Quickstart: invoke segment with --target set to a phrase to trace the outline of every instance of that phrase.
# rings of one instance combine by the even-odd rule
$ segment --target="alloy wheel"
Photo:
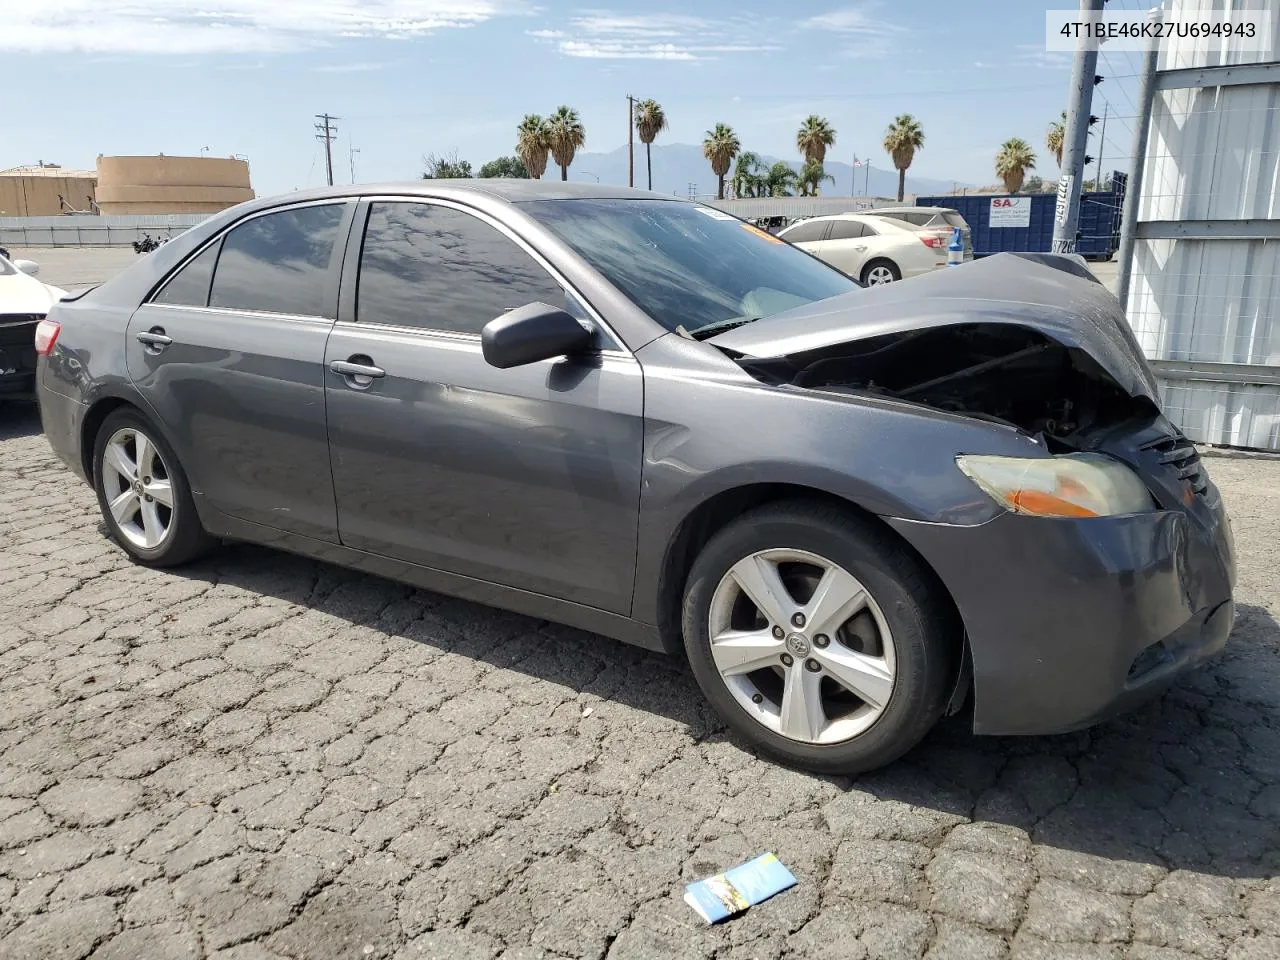
[[[722,680],[740,706],[762,726],[787,738],[809,744],[832,744],[847,741],[867,731],[883,713],[894,688],[896,659],[892,635],[881,610],[863,585],[839,565],[814,553],[792,549],[770,549],[750,554],[733,565],[718,583],[710,603],[708,624],[712,658]]]
[[[108,507],[119,533],[136,547],[145,550],[155,550],[164,544],[174,528],[175,513],[173,488],[169,471],[155,443],[144,433],[132,427],[124,427],[112,434],[103,451],[102,481]]]
[[[868,272],[867,279],[867,285],[879,285],[894,282],[894,278],[893,271],[886,265],[881,264],[874,267]]]

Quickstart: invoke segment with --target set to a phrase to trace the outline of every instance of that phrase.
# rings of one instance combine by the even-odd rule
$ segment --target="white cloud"
[[[101,0],[0,0],[0,50],[42,53],[72,51],[141,54],[254,53],[307,48],[340,37],[410,38],[443,29],[472,26],[505,14],[529,12],[524,0],[129,0],[123,3]]]
[[[886,56],[898,41],[908,36],[907,28],[887,20],[879,13],[880,3],[866,3],[859,5],[833,10],[801,20],[801,27],[834,35],[843,41],[842,54],[848,57],[865,58],[876,58]]]
[[[608,11],[590,10],[571,17],[563,29],[528,30],[529,35],[548,42],[553,42],[560,53],[566,56],[589,59],[696,61],[715,58],[722,55],[770,51],[780,49],[776,44],[758,39],[763,34],[752,24],[739,18],[731,18],[726,22],[679,14],[619,14]]]

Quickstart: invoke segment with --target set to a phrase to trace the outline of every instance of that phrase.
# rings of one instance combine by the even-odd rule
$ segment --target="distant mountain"
[[[671,143],[653,145],[653,188],[657,192],[687,197],[692,183],[697,196],[715,195],[716,179],[699,145]],[[850,163],[837,160],[828,155],[825,169],[836,181],[822,185],[821,194],[827,196],[858,194],[885,197],[896,197],[898,175],[886,159],[869,167],[856,168],[856,190],[851,189],[851,174],[855,171]],[[601,183],[625,185],[627,181],[627,148],[623,146],[607,153],[579,153],[569,169],[569,180],[581,182],[594,182],[598,176]],[[954,181],[912,176],[908,171],[906,189],[908,194],[934,194],[950,192],[955,185]],[[646,187],[645,146],[637,141],[635,149],[635,182],[637,187]],[[551,163],[544,178],[558,177],[558,169]],[[765,164],[771,164],[779,158],[762,155]],[[798,172],[801,166],[798,160],[786,160]],[[868,171],[870,176],[869,191],[867,184]]]

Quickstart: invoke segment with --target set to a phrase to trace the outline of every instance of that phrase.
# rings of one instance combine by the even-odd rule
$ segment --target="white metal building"
[[[1171,41],[1159,58],[1127,309],[1129,320],[1160,378],[1167,412],[1194,441],[1280,451],[1280,59],[1280,18],[1272,2],[1274,40],[1268,53],[1241,51],[1234,42],[1208,39]],[[1165,6],[1182,15],[1225,8],[1223,0],[1173,0]]]

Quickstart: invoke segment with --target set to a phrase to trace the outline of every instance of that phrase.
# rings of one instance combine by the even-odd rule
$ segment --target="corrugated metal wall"
[[[1280,49],[1280,17],[1276,17],[1272,51],[1260,54],[1202,39],[1171,42],[1160,54],[1127,310],[1131,325],[1159,374],[1167,410],[1193,440],[1280,451],[1280,68],[1235,72],[1234,76],[1204,68],[1275,63]],[[1225,8],[1224,0],[1174,0],[1166,6],[1182,17]]]
[[[173,237],[208,218],[211,214],[195,214],[16,217],[0,217],[0,246],[30,247],[49,246],[126,246],[148,234],[158,237],[166,235]]]

